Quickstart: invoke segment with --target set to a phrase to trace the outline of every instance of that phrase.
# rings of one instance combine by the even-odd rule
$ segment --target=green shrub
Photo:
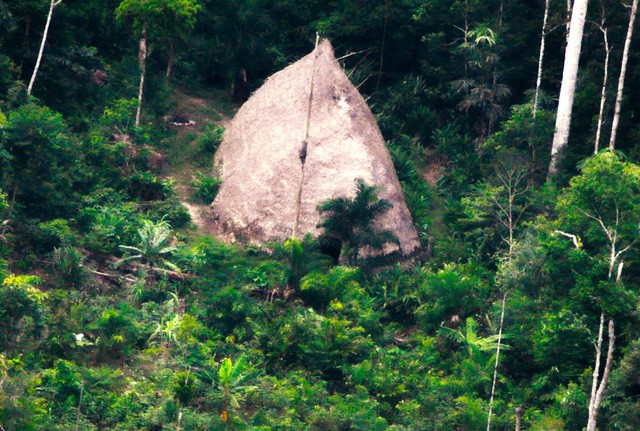
[[[79,286],[85,276],[84,265],[83,267],[84,256],[76,248],[66,244],[65,244],[60,247],[55,248],[52,255],[52,263],[55,270],[64,282],[74,287]]]
[[[92,219],[91,228],[85,237],[84,246],[94,251],[106,254],[115,254],[118,249],[118,245],[132,242],[136,233],[136,228],[141,217],[136,212],[136,206],[132,202],[119,205],[98,207],[94,208],[88,208],[82,211],[84,217],[88,219]]]
[[[63,243],[73,243],[76,235],[72,231],[67,220],[63,219],[55,219],[51,221],[39,223],[35,228],[34,233],[34,242],[37,246],[37,249],[45,252],[49,252],[53,250],[53,248],[58,247]]]
[[[216,125],[212,124],[205,124],[203,128],[201,137],[199,138],[198,145],[200,149],[204,152],[213,154],[215,152],[222,141],[223,134],[225,129],[221,126]]]
[[[170,223],[172,227],[177,228],[183,227],[192,220],[189,213],[176,197],[172,197],[165,200],[149,202],[146,206],[145,211],[147,218],[156,221],[162,219],[164,219]]]
[[[332,269],[326,274],[319,272],[313,272],[303,277],[300,283],[300,294],[306,303],[320,310],[325,309],[333,299],[345,300],[349,296],[351,292],[361,290],[361,287],[358,281],[361,277],[360,271],[353,268],[339,266]]]
[[[137,172],[131,175],[129,179],[129,193],[132,197],[140,199],[144,201],[162,200],[166,199],[174,194],[173,188],[174,184],[174,180],[167,180],[159,178],[152,173],[147,171],[143,172]]]
[[[339,381],[343,380],[343,370],[346,365],[356,363],[367,357],[374,348],[373,342],[362,326],[340,316],[324,316],[317,313],[312,309],[298,309],[290,312],[276,321],[255,330],[262,343],[262,349],[270,360],[285,366],[290,365],[302,366],[308,370],[321,371],[325,379]]]
[[[424,271],[419,289],[415,294],[421,304],[416,311],[418,321],[426,331],[434,330],[444,321],[460,319],[477,314],[489,300],[491,293],[491,286],[483,279],[486,275],[481,267],[472,264],[458,265],[450,264],[436,272]]]
[[[25,335],[39,336],[44,324],[44,315],[46,310],[44,304],[47,294],[41,291],[36,287],[43,282],[39,277],[26,275],[8,275],[0,285],[0,323],[0,351],[6,351]]]
[[[127,133],[131,131],[134,125],[135,112],[137,108],[138,102],[136,98],[128,99],[121,98],[113,101],[106,107],[100,121],[101,125],[109,130],[114,130],[120,133]]]
[[[192,184],[195,188],[195,197],[201,202],[206,204],[210,204],[215,198],[219,190],[221,184],[221,180],[217,177],[213,176],[209,176],[201,172],[197,172],[196,177],[192,182]]]

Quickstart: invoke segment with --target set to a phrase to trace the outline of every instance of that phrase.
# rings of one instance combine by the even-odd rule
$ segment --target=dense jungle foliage
[[[640,430],[640,245],[640,58],[637,37],[632,39],[615,152],[607,149],[630,9],[619,0],[589,1],[569,142],[556,175],[547,178],[567,32],[567,2],[550,0],[539,102],[534,103],[545,1],[507,0],[0,0],[0,431],[159,430],[583,430],[595,410],[599,431]],[[224,125],[246,93],[259,87],[266,77],[312,51],[317,34],[330,38],[347,73],[367,99],[385,136],[422,242],[422,250],[411,262],[372,262],[360,257],[357,249],[374,241],[329,219],[324,225],[350,245],[348,257],[337,262],[319,252],[318,239],[307,237],[261,247],[225,244],[198,231],[183,204],[210,203],[221,183],[209,173]],[[606,47],[610,52],[600,151],[594,155]],[[185,131],[166,122],[189,114],[199,123]],[[137,100],[141,68],[147,69],[142,106]],[[328,215],[337,207],[327,202]]]

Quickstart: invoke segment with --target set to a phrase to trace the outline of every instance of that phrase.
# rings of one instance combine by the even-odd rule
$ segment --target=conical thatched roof
[[[368,184],[380,186],[379,197],[390,201],[394,207],[377,221],[381,228],[392,230],[399,237],[402,254],[409,254],[418,247],[419,241],[390,157],[376,122],[365,101],[350,81],[335,58],[331,44],[325,40],[312,53],[270,77],[241,108],[227,129],[222,143],[215,157],[215,163],[222,180],[221,188],[212,206],[214,223],[229,239],[261,243],[309,233],[319,235],[317,227],[321,217],[316,207],[323,201],[341,196],[352,197],[355,192],[355,179],[361,178]]]

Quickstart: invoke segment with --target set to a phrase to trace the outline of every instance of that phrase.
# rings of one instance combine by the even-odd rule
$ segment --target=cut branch
[[[563,231],[557,230],[555,230],[554,233],[557,233],[562,235],[571,239],[576,249],[580,249],[580,242],[577,236],[572,234],[567,233]]]

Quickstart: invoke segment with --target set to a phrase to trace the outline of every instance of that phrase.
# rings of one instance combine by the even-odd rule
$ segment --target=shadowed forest
[[[330,430],[459,431],[636,431],[640,429],[640,45],[636,19],[638,0],[305,0],[0,0],[0,431]],[[203,232],[203,216],[222,185],[212,165],[225,130],[241,105],[272,75],[313,51],[318,37],[330,39],[341,67],[371,107],[386,143],[422,246],[407,259],[374,253],[398,242],[393,232],[374,223],[391,208],[380,189],[356,180],[352,197],[331,198],[319,205],[322,235],[294,237],[264,244],[226,243]]]

